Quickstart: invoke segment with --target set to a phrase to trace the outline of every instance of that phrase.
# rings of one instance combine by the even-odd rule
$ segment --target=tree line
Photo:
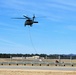
[[[3,53],[5,54],[0,53],[0,58],[5,58],[18,57],[28,57],[37,56],[44,57],[46,59],[58,59],[60,57],[62,59],[68,59],[73,58],[71,59],[76,59],[76,55],[74,54],[48,54],[50,55],[46,54],[7,54]]]

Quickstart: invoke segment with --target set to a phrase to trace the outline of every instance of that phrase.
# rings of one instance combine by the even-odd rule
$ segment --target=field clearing
[[[39,59],[35,60],[37,59],[16,59],[4,58],[0,58],[0,62],[11,62],[24,61],[39,61]],[[67,59],[60,59],[61,62],[69,63],[68,62],[76,63],[76,59],[71,59],[73,60]],[[43,62],[55,62],[55,60],[60,60],[58,59],[42,59]]]
[[[57,71],[45,70],[22,70],[12,69],[14,70],[10,69],[5,70],[7,69],[0,69],[0,75],[76,75],[76,71]]]
[[[42,59],[42,61],[39,61],[39,59],[16,59],[4,58],[0,58],[0,65],[11,65],[12,66],[16,65],[19,66],[17,65],[28,66],[70,66],[74,67],[72,66],[76,67],[76,59],[71,60],[69,59],[59,59],[61,60],[57,59]],[[60,62],[56,63],[56,61],[57,60]]]

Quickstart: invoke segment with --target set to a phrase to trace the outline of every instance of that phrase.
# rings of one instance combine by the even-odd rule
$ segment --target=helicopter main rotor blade
[[[34,13],[33,15],[33,19],[36,18]]]
[[[14,19],[27,19],[25,18],[11,18]]]
[[[26,17],[28,16],[23,15],[24,17],[30,20],[32,18]]]

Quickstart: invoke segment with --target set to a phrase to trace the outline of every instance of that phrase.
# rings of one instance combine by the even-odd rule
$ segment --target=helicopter
[[[38,23],[38,21],[34,21],[35,17],[36,18],[34,14],[32,18],[31,18],[27,16],[23,15],[24,18],[12,18],[15,19],[26,19],[25,23],[24,24],[25,27],[27,25],[32,27],[33,23]]]

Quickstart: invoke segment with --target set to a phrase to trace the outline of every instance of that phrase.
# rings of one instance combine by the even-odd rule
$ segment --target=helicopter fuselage
[[[28,25],[32,26],[33,23],[38,23],[38,21],[28,20],[26,20],[24,25],[26,25],[24,26]]]

